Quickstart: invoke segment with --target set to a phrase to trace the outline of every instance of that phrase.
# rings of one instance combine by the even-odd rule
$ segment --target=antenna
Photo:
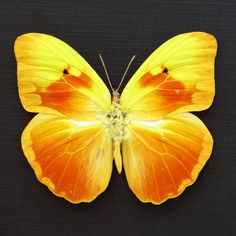
[[[123,75],[118,87],[115,91],[118,92],[119,89],[121,85],[122,84],[125,77],[127,73],[129,68],[130,68],[130,66],[135,58],[136,56],[135,54],[131,59]]]
[[[101,54],[99,54],[99,57],[101,61],[105,72],[109,83],[110,89],[111,87],[112,92],[114,92],[114,90],[112,86],[112,85],[108,72],[106,68],[106,66],[103,59]]]

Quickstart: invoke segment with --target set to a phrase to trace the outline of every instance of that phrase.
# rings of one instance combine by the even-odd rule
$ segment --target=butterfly
[[[113,167],[113,160],[119,173],[124,169],[128,184],[133,193],[143,202],[150,202],[154,204],[160,204],[168,199],[176,197],[195,181],[211,154],[213,145],[213,138],[203,122],[194,115],[188,112],[205,110],[211,105],[215,94],[214,73],[214,64],[217,47],[216,37],[204,32],[191,32],[178,35],[168,40],[151,54],[131,78],[121,94],[112,88],[112,94],[98,75],[81,55],[61,40],[49,35],[37,33],[28,33],[18,37],[15,42],[14,49],[17,62],[17,71],[19,95],[23,107],[30,112],[39,113],[32,119],[23,132],[21,141],[24,154],[40,182],[47,186],[56,195],[64,198],[72,203],[91,202],[108,187]],[[107,73],[104,61],[102,60],[105,69]]]

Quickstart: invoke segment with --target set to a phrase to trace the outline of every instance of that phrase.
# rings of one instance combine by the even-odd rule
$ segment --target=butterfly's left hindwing
[[[17,61],[17,69],[19,93],[22,104],[26,110],[32,112],[62,115],[80,120],[92,120],[100,117],[102,113],[110,108],[110,103],[111,99],[109,91],[103,82],[91,67],[78,53],[65,43],[55,37],[48,35],[36,33],[30,33],[18,37],[15,43],[15,53]]]
[[[112,145],[111,138],[108,134],[104,126],[98,122],[80,122],[75,120],[71,120],[54,115],[37,114],[25,129],[22,135],[22,147],[25,155],[29,163],[34,170],[39,181],[46,185],[53,193],[66,199],[73,203],[85,202],[89,202],[93,200],[101,193],[105,190],[109,182],[112,170]]]

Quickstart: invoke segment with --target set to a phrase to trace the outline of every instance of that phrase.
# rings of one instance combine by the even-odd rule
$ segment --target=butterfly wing
[[[80,55],[65,43],[54,37],[47,35],[35,33],[31,33],[18,37],[15,43],[15,53],[17,62],[18,85],[20,98],[23,105],[27,111],[40,113],[33,118],[22,134],[22,147],[25,155],[39,180],[44,184],[48,186],[53,193],[66,199],[73,203],[84,202],[90,202],[106,189],[112,172],[112,147],[111,139],[102,121],[105,113],[110,109],[111,103],[111,98],[108,90],[105,85],[96,73]]]
[[[85,202],[89,202],[96,198],[99,194],[105,190],[109,182],[112,170],[112,146],[111,139],[107,132],[106,128],[98,121],[80,122],[72,119],[68,119],[60,116],[47,114],[37,114],[32,120],[25,129],[22,135],[22,147],[25,155],[29,163],[34,170],[39,181],[46,185],[53,193],[66,199],[73,203]]]
[[[186,187],[194,183],[199,173],[205,164],[211,154],[213,142],[211,135],[203,123],[195,116],[189,113],[178,113],[170,116],[162,120],[147,122],[136,121],[129,125],[129,137],[123,142],[122,149],[124,167],[129,186],[136,196],[143,202],[151,202],[155,204],[160,204],[169,198],[175,197],[182,193]]]
[[[201,32],[193,32],[179,35],[174,37],[166,42],[151,54],[151,55],[141,66],[130,80],[122,93],[120,101],[122,107],[129,115],[133,119],[149,120],[151,119],[155,120],[171,113],[190,111],[198,111],[206,109],[211,105],[214,95],[214,59],[216,55],[217,42],[213,36],[209,34]]]
[[[96,73],[84,59],[78,53],[65,43],[55,37],[43,34],[35,33],[28,33],[17,38],[14,49],[17,61],[17,65],[18,85],[20,98],[23,105],[26,110],[32,112],[52,114],[58,114],[71,117],[82,120],[92,120],[97,118],[110,108],[111,100],[110,94],[106,86]]]
[[[122,145],[124,167],[127,179],[130,187],[135,194],[141,201],[159,204],[168,199],[178,196],[184,189],[195,181],[199,173],[211,154],[213,143],[212,137],[207,129],[201,121],[193,115],[179,112],[206,110],[211,104],[214,96],[214,62],[217,44],[215,38],[207,33],[196,32],[179,35],[169,40],[160,47],[147,59],[130,80],[123,92],[120,100],[122,109],[126,112],[127,120],[127,136]]]

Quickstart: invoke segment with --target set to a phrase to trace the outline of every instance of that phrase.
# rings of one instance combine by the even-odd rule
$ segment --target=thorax
[[[122,109],[119,103],[119,97],[113,96],[113,98],[110,111],[107,113],[106,118],[106,125],[108,128],[109,132],[111,136],[115,142],[120,143],[123,138],[124,140],[126,133],[127,125],[126,118],[126,114]]]

